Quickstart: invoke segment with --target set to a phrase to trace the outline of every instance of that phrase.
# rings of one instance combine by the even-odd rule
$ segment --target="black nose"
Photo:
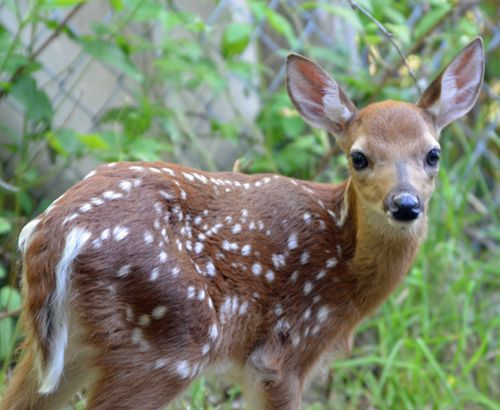
[[[417,196],[411,193],[407,192],[403,192],[395,195],[392,200],[392,206],[390,208],[391,213],[396,220],[405,221],[410,221],[415,220],[419,216],[421,212],[421,208]]]

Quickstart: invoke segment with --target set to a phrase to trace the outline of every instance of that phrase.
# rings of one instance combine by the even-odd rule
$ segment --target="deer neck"
[[[421,242],[426,233],[427,217],[425,212],[422,216],[423,220],[410,229],[389,225],[382,215],[377,214],[358,199],[352,185],[348,183],[345,194],[349,205],[349,213],[348,220],[355,232],[355,243],[352,258],[349,262],[349,272],[356,280],[358,291],[353,294],[353,300],[363,317],[385,300],[388,296],[401,281],[409,270],[418,251]]]

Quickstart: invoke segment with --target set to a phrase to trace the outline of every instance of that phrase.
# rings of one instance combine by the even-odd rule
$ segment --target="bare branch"
[[[352,0],[347,0],[351,6],[354,10],[358,10],[368,18],[374,23],[375,23],[384,36],[391,42],[396,49],[405,65],[407,68],[410,75],[413,79],[415,83],[417,89],[420,95],[422,95],[422,91],[419,86],[418,81],[415,74],[412,69],[406,57],[401,49],[395,40],[393,34],[388,31],[383,25],[364,8],[357,3],[356,1]]]
[[[58,25],[53,31],[49,37],[38,47],[29,58],[30,62],[34,61],[59,35],[69,22],[81,8],[85,3],[80,3],[72,9]],[[25,71],[28,65],[24,65],[19,67],[8,81],[10,83],[12,83],[19,79]],[[6,95],[7,91],[5,88],[0,88],[0,99]]]
[[[18,310],[8,311],[0,312],[0,320],[1,320],[5,318],[17,316],[20,314],[20,309],[16,309]]]
[[[18,192],[19,190],[18,188],[12,185],[0,178],[0,188],[1,188],[7,191],[14,192]]]

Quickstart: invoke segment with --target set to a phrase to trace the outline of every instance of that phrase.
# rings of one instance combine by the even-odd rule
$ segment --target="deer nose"
[[[403,221],[410,221],[414,220],[419,217],[422,211],[418,197],[414,194],[409,192],[401,192],[394,195],[392,199],[392,206],[389,206],[389,209],[392,215],[396,220]]]

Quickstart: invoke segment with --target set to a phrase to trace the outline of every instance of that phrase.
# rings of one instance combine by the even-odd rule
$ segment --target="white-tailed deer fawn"
[[[245,175],[237,173],[209,173],[164,163],[114,163],[98,167],[22,230],[18,243],[23,256],[24,327],[26,335],[24,354],[4,395],[1,409],[59,409],[81,386],[88,385],[88,409],[160,409],[179,395],[197,375],[207,371],[225,371],[241,384],[254,409],[299,409],[303,387],[326,352],[349,352],[353,329],[389,295],[408,271],[426,230],[426,212],[438,170],[440,130],[452,121],[467,113],[474,105],[482,83],[484,64],[482,40],[477,38],[462,51],[424,93],[418,104],[389,101],[374,103],[358,111],[339,86],[320,67],[299,55],[290,55],[286,62],[288,92],[296,108],[311,125],[332,132],[349,160],[350,178],[340,185],[312,183],[276,175]]]

